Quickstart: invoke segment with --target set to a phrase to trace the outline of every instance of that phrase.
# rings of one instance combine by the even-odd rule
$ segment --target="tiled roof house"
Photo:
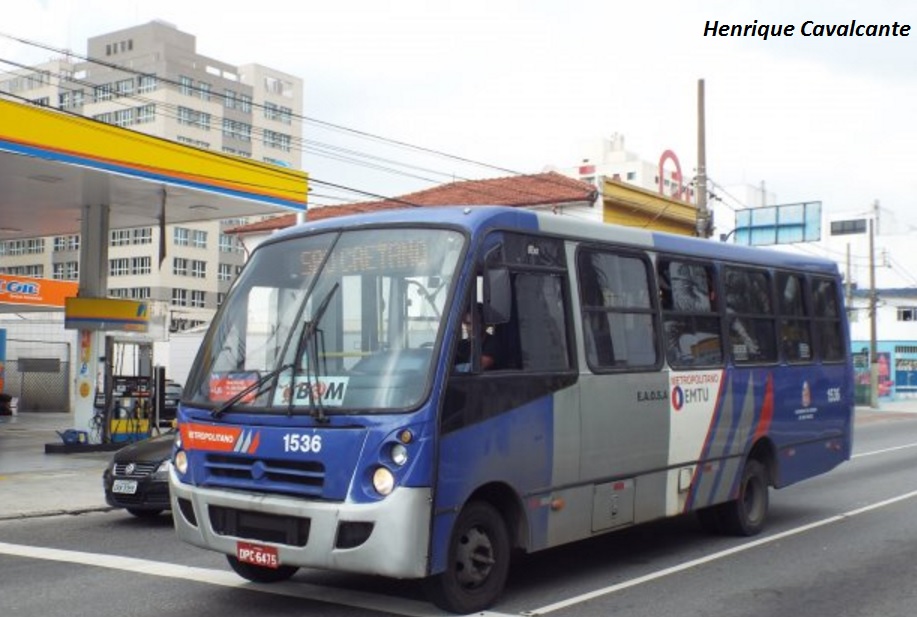
[[[593,185],[555,172],[537,174],[455,182],[385,200],[355,203],[309,209],[305,218],[311,221],[352,214],[413,207],[431,207],[453,205],[501,205],[525,208],[539,208],[592,207],[596,200],[598,192]],[[227,230],[233,234],[265,234],[294,225],[296,221],[296,214],[287,214]]]

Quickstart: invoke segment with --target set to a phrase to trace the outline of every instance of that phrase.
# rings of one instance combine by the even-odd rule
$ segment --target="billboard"
[[[738,244],[758,246],[817,241],[821,239],[821,201],[816,201],[745,209],[736,211],[734,242]]]
[[[66,298],[77,295],[78,287],[78,282],[33,278],[0,274],[0,303],[24,306],[59,308],[64,307]]]

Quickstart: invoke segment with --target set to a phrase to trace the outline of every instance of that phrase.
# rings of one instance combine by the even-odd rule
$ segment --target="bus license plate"
[[[112,492],[120,494],[135,494],[137,490],[137,480],[114,480],[112,487]]]
[[[277,548],[244,542],[237,542],[237,558],[241,562],[268,568],[278,568],[280,565]]]

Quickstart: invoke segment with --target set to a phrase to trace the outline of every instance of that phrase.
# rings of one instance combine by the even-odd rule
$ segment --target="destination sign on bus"
[[[390,241],[354,246],[340,246],[335,248],[326,265],[326,269],[329,273],[344,274],[353,274],[374,271],[406,271],[413,272],[425,270],[428,266],[429,260],[428,242],[424,239],[412,239],[412,240]],[[304,250],[300,253],[301,275],[314,275],[318,270],[327,253],[325,249]]]

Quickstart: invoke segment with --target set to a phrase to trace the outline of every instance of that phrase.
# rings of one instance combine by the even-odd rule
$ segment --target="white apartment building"
[[[89,38],[86,59],[60,58],[28,69],[0,75],[0,96],[41,104],[180,143],[295,169],[301,169],[303,86],[301,78],[257,64],[237,66],[196,53],[196,38],[163,21],[153,22]],[[177,331],[209,320],[245,261],[242,246],[222,231],[246,220],[213,220],[165,227],[165,258],[160,265],[160,230],[157,226],[112,230],[109,239],[108,287],[109,296],[156,301],[169,304],[170,330]],[[41,238],[11,238],[0,242],[0,273],[67,280],[79,280],[79,235]]]

